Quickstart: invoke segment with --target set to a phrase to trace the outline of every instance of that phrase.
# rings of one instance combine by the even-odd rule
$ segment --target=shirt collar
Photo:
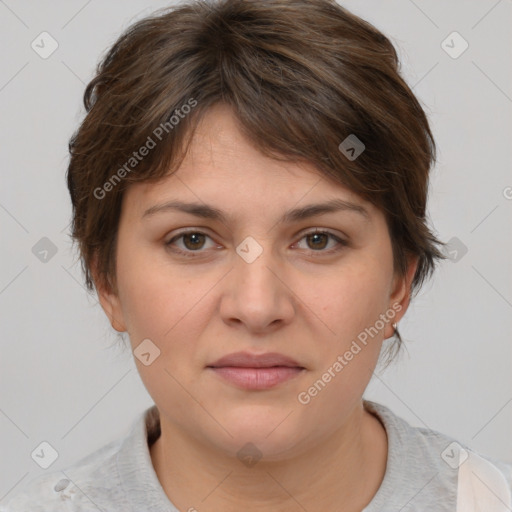
[[[144,510],[148,512],[179,512],[175,506],[170,502],[161,485],[152,464],[149,447],[160,436],[160,427],[159,414],[156,404],[145,411],[134,423],[130,433],[121,446],[117,458],[117,466],[122,484],[127,500],[132,506],[134,511]]]

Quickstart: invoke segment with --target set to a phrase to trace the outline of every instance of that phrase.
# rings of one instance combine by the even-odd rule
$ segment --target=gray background
[[[152,403],[137,373],[130,354],[112,346],[116,339],[96,301],[84,292],[81,271],[67,233],[71,207],[64,179],[68,139],[82,117],[82,94],[100,55],[129,24],[170,2],[130,1],[0,1],[0,38],[2,49],[0,76],[0,163],[1,167],[0,216],[2,242],[0,276],[1,353],[0,382],[0,502],[6,500],[42,471],[30,454],[43,441],[49,442],[60,456],[47,471],[60,469],[127,431],[135,417]],[[353,0],[342,4],[376,25],[398,45],[404,73],[429,114],[439,149],[439,161],[432,175],[429,209],[432,223],[442,241],[457,238],[451,244],[453,260],[445,261],[411,306],[400,326],[408,348],[399,362],[374,378],[365,397],[384,403],[414,425],[431,427],[461,440],[482,453],[512,462],[512,384],[511,380],[512,340],[511,237],[512,212],[511,137],[512,86],[511,1]],[[30,47],[43,30],[49,32],[60,46],[45,60]],[[456,59],[447,54],[440,44],[455,30],[469,43],[469,48]],[[51,240],[58,252],[43,262],[31,250],[43,236]],[[453,53],[461,48],[461,41],[447,39]]]

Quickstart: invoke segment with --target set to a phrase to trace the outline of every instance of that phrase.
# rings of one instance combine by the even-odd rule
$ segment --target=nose
[[[295,307],[293,294],[284,274],[283,266],[272,255],[270,249],[265,249],[257,259],[249,263],[241,257],[236,255],[233,268],[226,278],[225,287],[220,306],[220,313],[224,322],[232,326],[236,324],[242,325],[249,331],[253,333],[261,333],[271,332],[290,323],[295,313]]]

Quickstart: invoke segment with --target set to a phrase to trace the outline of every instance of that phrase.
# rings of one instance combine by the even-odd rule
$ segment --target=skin
[[[398,322],[408,308],[411,282],[418,261],[411,261],[406,277],[394,274],[391,241],[383,213],[343,186],[328,180],[311,165],[279,162],[262,155],[242,134],[228,106],[218,105],[211,108],[198,127],[184,161],[177,172],[156,183],[139,183],[129,187],[123,200],[117,249],[116,289],[98,289],[101,304],[116,331],[128,331],[133,350],[147,337],[160,349],[161,354],[148,367],[135,359],[141,378],[160,411],[162,435],[149,450],[155,471],[168,498],[181,510],[219,511],[268,510],[283,512],[332,510],[359,511],[375,496],[384,476],[387,457],[387,436],[379,420],[363,408],[362,396],[376,366],[383,339],[393,336],[392,322]],[[241,350],[257,353],[278,352],[297,360],[305,369],[299,375],[268,390],[242,390],[224,381],[206,366],[222,356]],[[322,376],[362,332],[395,304],[402,310],[305,406],[296,398]],[[339,198],[365,207],[368,217],[347,209],[288,223],[277,222],[286,210]],[[145,210],[173,199],[210,204],[226,213],[226,222],[196,217],[190,213],[168,210],[144,216]],[[256,260],[249,264],[235,252],[238,245],[250,235],[264,250]],[[236,453],[250,441],[263,455],[251,468],[241,462]],[[209,235],[201,239],[179,238],[166,245],[183,228],[192,228]],[[331,237],[305,237],[316,228],[326,230],[348,242],[344,247]],[[195,258],[181,256],[170,249],[194,252]]]

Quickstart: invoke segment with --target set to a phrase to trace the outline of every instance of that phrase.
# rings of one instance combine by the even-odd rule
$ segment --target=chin
[[[257,407],[252,408],[243,407],[234,409],[230,415],[219,421],[232,436],[223,435],[220,442],[224,444],[223,448],[232,456],[240,458],[246,451],[250,457],[253,450],[255,454],[267,460],[284,460],[286,453],[297,448],[297,444],[304,436],[304,428],[296,424],[297,418],[286,418],[290,411],[285,408],[279,408],[273,411],[264,413]]]

